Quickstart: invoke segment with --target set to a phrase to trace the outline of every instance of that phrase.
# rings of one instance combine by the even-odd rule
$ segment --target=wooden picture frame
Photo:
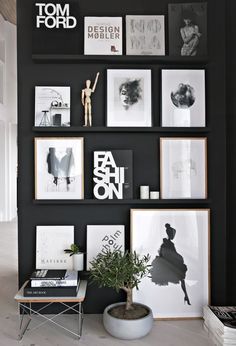
[[[133,289],[133,297],[134,301],[150,306],[153,311],[154,318],[161,319],[178,319],[201,318],[203,315],[203,306],[210,304],[210,209],[131,209],[131,250],[140,255],[150,255],[150,275],[142,280],[138,290]]]
[[[160,195],[162,199],[206,199],[208,194],[207,193],[207,137],[160,137]]]
[[[84,199],[84,139],[81,137],[37,137],[34,139],[35,145],[35,199]]]

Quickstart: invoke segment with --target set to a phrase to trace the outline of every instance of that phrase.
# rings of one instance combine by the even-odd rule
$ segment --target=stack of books
[[[31,276],[27,284],[24,288],[24,296],[27,297],[71,297],[76,296],[78,292],[79,284],[80,280],[78,276],[78,271],[62,270],[36,270]]]
[[[209,336],[216,346],[229,346],[236,345],[236,306],[204,306],[204,316],[203,314],[204,321],[204,326],[207,331]]]

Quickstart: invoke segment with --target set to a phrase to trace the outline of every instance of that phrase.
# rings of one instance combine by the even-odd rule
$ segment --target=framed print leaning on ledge
[[[83,138],[77,137],[37,137],[35,140],[35,199],[84,199],[84,159]]]
[[[141,256],[149,253],[150,257],[150,272],[149,277],[143,278],[138,290],[133,289],[133,295],[134,301],[150,306],[153,312],[154,318],[198,318],[203,316],[203,306],[209,304],[209,299],[210,285],[209,281],[210,255],[209,251],[210,241],[210,209],[133,209],[131,212],[131,249]]]
[[[162,199],[207,199],[207,137],[194,137],[190,138],[186,137],[172,137],[170,138],[160,138],[160,191]]]

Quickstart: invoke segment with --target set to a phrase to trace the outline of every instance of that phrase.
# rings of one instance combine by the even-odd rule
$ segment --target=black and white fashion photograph
[[[121,69],[107,69],[107,127],[148,127],[152,126],[151,101],[151,70],[133,69]]]
[[[208,278],[209,262],[209,209],[198,210],[190,209],[160,210],[154,209],[150,210],[138,209],[133,209],[131,212],[131,246],[133,251],[140,255],[149,253],[150,257],[150,273],[148,277],[144,278],[141,282],[139,290],[133,290],[133,295],[136,302],[142,303],[151,307],[155,318],[181,318],[202,317],[203,313],[203,305],[208,304],[209,284]]]
[[[45,138],[35,138],[35,199],[84,199],[84,167],[83,142],[83,138],[62,138]]]
[[[48,127],[66,127],[70,126],[70,87],[67,86],[63,87],[39,86],[35,86],[35,126]]]
[[[206,127],[206,111],[205,88],[205,70],[182,70],[162,70],[162,101],[161,124],[164,127]]]
[[[202,56],[207,55],[207,2],[199,2],[201,3],[171,4],[168,5],[169,29],[169,54],[176,56]]]
[[[147,15],[137,15],[133,16],[128,14],[126,17],[126,55],[165,55],[165,32],[164,15],[157,16]]]
[[[201,138],[173,137],[169,138],[160,138],[160,191],[162,199],[206,199],[207,197],[207,138]]]

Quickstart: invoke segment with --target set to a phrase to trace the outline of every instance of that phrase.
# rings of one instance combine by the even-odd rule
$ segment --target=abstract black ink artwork
[[[175,107],[184,109],[189,108],[194,104],[196,98],[194,88],[188,84],[180,83],[177,88],[176,90],[171,92],[171,98],[172,102],[175,106]]]
[[[159,250],[159,256],[156,256],[151,265],[152,265],[150,272],[152,282],[160,286],[168,286],[169,283],[176,284],[180,284],[184,294],[184,303],[191,305],[189,297],[186,288],[185,281],[186,273],[188,268],[184,261],[183,257],[178,253],[175,247],[174,240],[176,233],[176,229],[172,228],[170,224],[166,223],[165,226],[166,230],[167,238],[163,238],[163,242]]]

